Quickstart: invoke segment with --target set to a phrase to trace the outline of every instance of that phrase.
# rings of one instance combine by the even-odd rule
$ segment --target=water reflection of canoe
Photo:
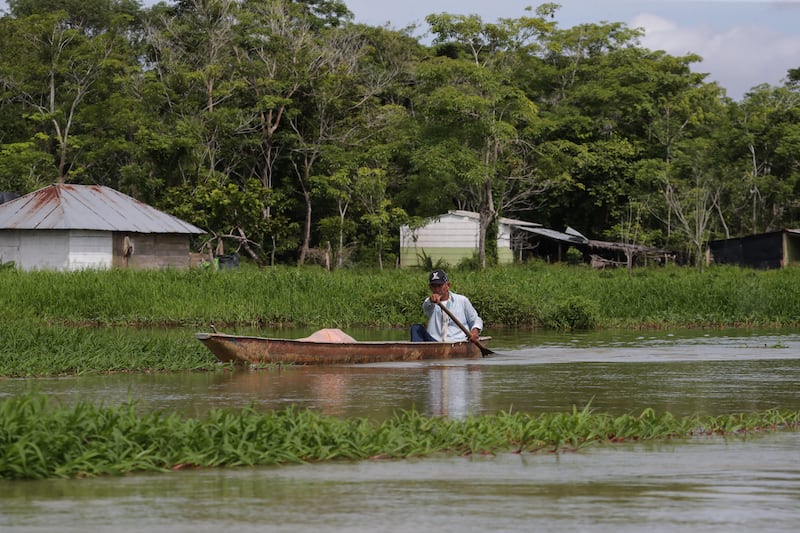
[[[196,338],[201,342],[222,362],[245,362],[259,365],[275,363],[289,363],[305,365],[320,365],[451,359],[480,358],[482,353],[472,342],[446,342],[350,341],[320,341],[309,338],[303,339],[287,339],[234,335],[219,333],[196,333]],[[491,337],[485,337],[484,342]]]

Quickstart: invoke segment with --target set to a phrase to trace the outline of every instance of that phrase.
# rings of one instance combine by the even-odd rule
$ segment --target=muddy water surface
[[[97,479],[0,482],[0,531],[215,531],[505,531],[726,531],[733,530],[796,531],[800,510],[800,432],[780,432],[744,438],[700,438],[670,442],[600,446],[572,453],[322,464],[250,469],[197,471]],[[296,404],[338,416],[363,416],[379,420],[401,408],[454,417],[512,409],[526,412],[561,411],[590,406],[598,411],[636,414],[649,407],[677,415],[733,413],[774,408],[800,411],[800,336],[790,331],[755,331],[548,335],[509,331],[496,335],[491,345],[500,355],[479,360],[345,367],[151,375],[120,375],[0,381],[0,398],[36,389],[66,402],[88,399],[106,404],[134,400],[144,407],[200,415],[215,407],[238,407],[254,404],[268,410]]]

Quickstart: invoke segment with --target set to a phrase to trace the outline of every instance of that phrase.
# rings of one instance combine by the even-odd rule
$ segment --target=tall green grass
[[[304,325],[323,327],[374,326],[404,326],[422,320],[420,303],[427,294],[426,273],[418,270],[343,270],[327,272],[318,268],[281,267],[258,269],[246,266],[237,270],[215,272],[202,270],[134,271],[130,270],[88,271],[68,273],[0,271],[0,320],[22,319],[47,324],[148,325],[203,325],[209,323],[263,326]],[[538,264],[496,268],[480,271],[450,271],[454,291],[470,296],[488,326],[543,327],[550,328],[781,325],[800,325],[800,268],[765,271],[716,266],[703,272],[681,267],[635,269],[630,278],[624,270],[597,271],[585,267]]]
[[[427,294],[427,273],[417,270],[344,270],[329,272],[316,268],[283,267],[260,269],[246,266],[238,270],[215,272],[203,270],[40,272],[25,273],[9,269],[0,269],[0,376],[27,376],[117,371],[149,371],[212,368],[215,362],[203,347],[184,333],[169,335],[170,326],[179,325],[207,329],[209,325],[271,327],[404,327],[423,320],[420,304]],[[606,271],[535,263],[524,266],[496,268],[480,271],[450,271],[454,291],[470,296],[486,323],[488,332],[497,327],[522,327],[566,329],[667,327],[784,326],[800,325],[800,270],[757,271],[721,266],[702,272],[677,267],[636,269],[630,278],[624,270]]]
[[[668,413],[660,415],[648,409],[641,414],[616,417],[587,410],[536,415],[505,412],[494,415],[475,416],[459,420],[425,416],[413,411],[401,411],[393,418],[377,424],[364,419],[343,420],[310,411],[291,408],[282,411],[260,412],[252,408],[235,411],[216,410],[201,420],[156,411],[140,414],[132,403],[110,408],[83,403],[70,407],[51,402],[45,396],[33,395],[0,401],[0,479],[16,479],[116,475],[137,471],[165,471],[191,467],[228,467],[342,460],[421,457],[439,454],[518,453],[575,449],[601,442],[691,437],[695,435],[748,433],[765,430],[798,429],[800,412],[780,412],[776,410],[750,414],[676,418]]]
[[[126,371],[140,372],[151,371],[207,370],[218,367],[212,354],[192,337],[184,332],[174,332],[167,330],[142,330],[126,328],[109,328],[49,326],[17,320],[8,322],[0,321],[0,376],[11,377],[30,377],[59,374],[81,374]]]

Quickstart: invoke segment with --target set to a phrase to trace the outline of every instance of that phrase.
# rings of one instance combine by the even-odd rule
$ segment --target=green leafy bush
[[[545,326],[551,329],[572,330],[587,330],[594,329],[597,325],[599,321],[599,308],[595,302],[579,296],[573,296],[553,306],[545,316],[543,320]]]

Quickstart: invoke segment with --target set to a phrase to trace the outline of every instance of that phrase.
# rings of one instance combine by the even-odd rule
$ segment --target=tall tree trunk
[[[306,257],[310,248],[310,242],[312,219],[312,204],[310,192],[304,187],[303,195],[306,206],[306,211],[304,224],[303,239],[300,250],[300,254],[298,260],[298,264],[301,265],[305,264]]]
[[[495,208],[492,187],[492,177],[488,177],[482,186],[483,188],[479,210],[479,255],[478,259],[480,268],[486,268],[487,264],[487,238],[489,227],[494,223],[496,216],[496,206]]]

